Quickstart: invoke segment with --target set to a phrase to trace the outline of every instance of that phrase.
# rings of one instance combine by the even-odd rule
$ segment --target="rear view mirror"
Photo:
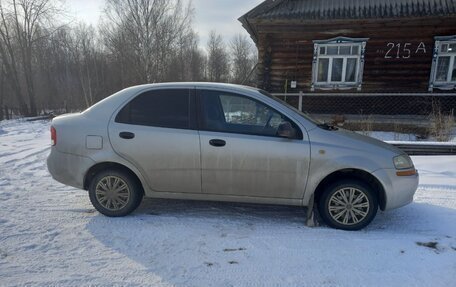
[[[277,133],[278,135],[278,136],[291,139],[296,137],[296,131],[291,124],[292,123],[287,122],[283,122],[279,125]]]

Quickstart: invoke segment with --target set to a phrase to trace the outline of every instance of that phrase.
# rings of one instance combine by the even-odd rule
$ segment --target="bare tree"
[[[203,51],[201,50],[197,47],[196,47],[190,51],[190,54],[188,60],[190,61],[189,65],[191,77],[188,79],[191,81],[201,81],[205,80],[206,69],[207,63],[207,59]]]
[[[192,12],[191,0],[186,7],[183,0],[107,0],[106,14],[108,21],[103,29],[103,33],[107,42],[107,46],[114,55],[119,55],[124,59],[122,69],[127,65],[135,72],[134,76],[137,78],[139,83],[144,83],[160,81],[164,80],[168,66],[171,60],[180,36],[188,34],[190,27]]]
[[[39,99],[49,107],[54,107],[56,104],[70,110],[77,110],[85,108],[108,95],[113,91],[119,89],[114,78],[108,81],[107,78],[109,68],[107,64],[110,60],[100,44],[95,30],[92,26],[88,26],[84,24],[78,24],[77,26],[69,28],[63,28],[54,34],[45,41],[40,41],[36,49],[37,65],[38,77],[40,77],[39,94],[46,95],[46,97]],[[114,71],[112,74],[117,75]]]
[[[4,67],[2,59],[0,59],[0,121],[4,119],[4,105],[3,107],[4,101],[4,81],[5,77],[4,71]]]
[[[86,108],[90,107],[94,102],[94,97],[93,92],[95,79],[92,80],[93,76],[93,69],[97,68],[92,64],[95,57],[95,32],[93,27],[81,24],[73,30],[73,35],[68,43],[68,49],[71,53],[75,66],[78,80],[83,95]]]
[[[172,81],[200,81],[204,79],[205,54],[198,48],[198,36],[192,30],[188,33],[180,36],[176,47],[176,51],[170,53],[173,53],[172,59],[168,68],[168,76],[165,80]]]
[[[232,82],[239,84],[244,83],[244,82],[252,70],[255,64],[255,55],[252,43],[246,36],[240,34],[236,34],[233,38],[230,43],[230,51],[232,62]]]
[[[14,40],[15,38],[13,26],[13,20],[10,13],[5,9],[3,0],[0,0],[0,15],[1,19],[0,30],[0,35],[1,39],[0,44],[0,53],[4,67],[5,73],[5,77],[8,77],[8,82],[14,92],[22,114],[26,114],[29,112],[26,104],[24,98],[21,88],[20,81],[20,76],[18,68],[17,54],[15,50],[15,44]]]
[[[253,64],[252,46],[245,37],[238,36],[232,40],[227,48],[221,36],[212,31],[205,50],[201,49],[198,36],[192,28],[192,18],[193,12],[191,1],[181,0],[106,0],[105,19],[98,28],[80,24],[57,26],[51,22],[57,11],[59,0],[0,0],[0,108],[7,105],[16,111],[19,107],[21,115],[36,115],[38,110],[53,110],[74,111],[83,109],[125,87],[137,84],[166,81],[200,81],[205,80],[223,82],[234,81],[238,83],[242,82]],[[0,111],[0,120],[6,115]],[[230,71],[230,58],[232,67]]]
[[[21,65],[22,71],[21,71],[24,76],[25,90],[28,100],[28,115],[36,115],[37,111],[33,72],[33,49],[37,40],[36,36],[39,30],[46,26],[51,25],[53,17],[58,10],[55,5],[55,1],[49,0],[13,0],[9,2],[1,0],[0,5],[0,14],[2,19],[1,36],[3,41],[2,46],[6,46],[6,53],[2,51],[2,57],[6,56],[9,61],[7,65],[8,74],[12,80],[13,89],[15,91],[22,109],[25,109],[22,93],[20,89],[20,82],[18,68],[18,59]],[[11,43],[13,35],[15,38],[15,44]],[[19,53],[15,53],[15,47]]]
[[[207,48],[208,57],[207,70],[207,76],[209,81],[216,82],[227,82],[229,79],[229,59],[228,54],[224,46],[223,40],[221,36],[217,35],[215,31],[211,31],[209,37]]]
[[[38,99],[44,107],[51,109],[67,108],[69,104],[75,103],[79,107],[79,99],[75,99],[73,95],[80,97],[82,93],[79,88],[77,74],[74,67],[75,65],[71,47],[74,42],[72,29],[64,27],[49,37],[38,42],[35,51],[37,63],[37,72],[39,80],[37,88],[42,97]]]

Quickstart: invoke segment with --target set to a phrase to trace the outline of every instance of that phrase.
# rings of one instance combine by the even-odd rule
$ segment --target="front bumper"
[[[85,188],[84,187],[84,177],[86,173],[95,163],[93,160],[87,157],[79,156],[71,154],[59,152],[56,148],[51,148],[51,152],[47,159],[47,166],[50,173],[53,178],[57,181],[64,184],[81,189]]]
[[[417,189],[419,182],[419,176],[417,172],[415,175],[407,176],[396,176],[397,169],[382,169],[374,172],[373,174],[376,178],[380,180],[384,188],[385,194],[385,210],[388,210],[398,208],[408,204],[413,201],[413,197]]]

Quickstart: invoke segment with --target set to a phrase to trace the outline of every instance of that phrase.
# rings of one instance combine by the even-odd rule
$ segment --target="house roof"
[[[374,19],[408,17],[443,16],[456,15],[456,0],[267,0],[262,3],[241,17],[239,20],[255,40],[255,32],[252,26],[252,21],[259,20],[328,20],[351,19]]]

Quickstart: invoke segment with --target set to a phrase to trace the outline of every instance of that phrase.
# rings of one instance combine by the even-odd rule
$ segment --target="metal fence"
[[[297,94],[273,94],[300,110],[308,113],[318,120],[331,123],[348,129],[370,134],[376,132],[390,132],[395,137],[390,140],[423,139],[441,141],[448,141],[455,137],[456,93],[431,94],[427,93],[398,93],[394,94],[366,93],[301,93]]]
[[[436,145],[435,143],[429,144],[424,143],[426,142],[405,143],[399,142],[388,142],[391,144],[402,150],[406,153],[411,156],[418,156],[416,155],[422,156],[445,155],[456,155],[456,145],[445,143],[440,144]]]

